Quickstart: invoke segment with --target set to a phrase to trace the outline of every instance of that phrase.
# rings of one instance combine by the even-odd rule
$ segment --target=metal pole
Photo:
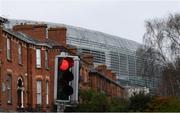
[[[64,112],[65,108],[65,103],[58,103],[57,106],[57,112]]]
[[[60,112],[60,104],[57,104],[57,112]]]
[[[23,93],[24,89],[22,86],[21,91],[21,108],[24,108],[24,91]]]

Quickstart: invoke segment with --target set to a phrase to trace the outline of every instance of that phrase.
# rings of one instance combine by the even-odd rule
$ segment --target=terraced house
[[[4,111],[15,111],[19,110],[28,111],[53,111],[54,103],[54,72],[55,56],[61,53],[62,51],[71,54],[77,55],[76,51],[77,50],[67,45],[66,40],[66,31],[67,31],[66,27],[59,27],[51,28],[44,24],[28,24],[24,23],[24,24],[15,25],[11,28],[7,28],[3,25],[9,20],[2,18],[0,20],[1,25],[0,30],[0,92],[0,109]],[[85,89],[85,90],[92,87],[97,87],[97,85],[90,85],[91,81],[95,81],[90,78],[91,69],[93,68],[91,63],[88,63],[88,59],[80,56],[82,65],[80,69],[80,74],[81,78],[80,83],[80,88]],[[108,92],[109,96],[122,96],[122,92],[123,88],[116,84],[115,80],[110,80],[111,78],[107,79],[106,73],[99,78],[104,79],[109,82],[115,86],[114,90],[121,90],[121,94],[116,91]],[[98,77],[99,74],[95,73],[92,75],[97,74]],[[110,86],[108,88],[112,88]]]
[[[53,76],[53,71],[54,60],[52,60],[55,56],[60,53],[60,49],[53,49],[52,47],[55,43],[51,42],[50,40],[46,39],[46,25],[28,25],[24,26],[16,26],[13,30],[9,30],[1,28],[1,40],[0,38],[1,46],[1,85],[2,92],[1,95],[1,108],[9,110],[14,110],[23,108],[34,109],[40,108],[43,110],[48,110],[51,108],[53,97],[53,90],[49,87],[53,86]],[[59,30],[65,30],[65,27]],[[27,34],[23,33],[23,29],[25,33]]]

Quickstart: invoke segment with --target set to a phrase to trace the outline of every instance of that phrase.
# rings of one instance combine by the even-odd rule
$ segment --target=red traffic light
[[[60,70],[64,71],[68,69],[69,68],[69,64],[67,60],[65,59],[64,58],[59,66]]]
[[[59,66],[60,70],[65,71],[67,70],[74,65],[74,62],[72,58],[68,57],[65,58],[61,61]]]

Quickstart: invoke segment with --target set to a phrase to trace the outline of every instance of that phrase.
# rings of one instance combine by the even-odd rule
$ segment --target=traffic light
[[[56,55],[55,66],[55,96],[56,102],[68,102],[73,101],[71,102],[78,101],[78,88],[79,70],[79,58],[76,56],[62,55],[58,55],[57,57]]]

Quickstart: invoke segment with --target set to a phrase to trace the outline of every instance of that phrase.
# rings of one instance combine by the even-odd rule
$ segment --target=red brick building
[[[59,54],[63,51],[67,52],[71,54],[75,54],[77,49],[69,48],[66,44],[66,28],[63,27],[59,28],[47,28],[47,25],[43,24],[21,24],[13,27],[13,29],[5,29],[1,24],[0,31],[0,91],[0,109],[7,111],[25,110],[44,111],[52,111],[54,103],[54,70],[55,56]],[[85,89],[92,88],[98,91],[98,90],[106,92],[109,96],[122,96],[123,88],[118,85],[115,81],[115,75],[109,70],[104,68],[102,69],[98,68],[93,71],[92,56],[86,55],[81,57],[80,82],[80,88]],[[100,82],[100,85],[96,84]]]
[[[48,111],[52,108],[53,104],[53,100],[54,72],[54,59],[57,54],[60,54],[61,50],[69,50],[65,47],[66,42],[65,41],[66,32],[66,28],[56,28],[54,29],[52,28],[48,30],[49,36],[46,34],[47,29],[47,25],[41,24],[35,25],[18,25],[13,27],[13,30],[3,29],[5,28],[1,27],[0,32],[0,63],[1,61],[0,70],[0,88],[3,90],[0,94],[0,99],[1,105],[0,107],[4,110],[14,111],[21,108],[32,109],[37,110]],[[61,39],[59,40],[54,40],[54,38]],[[52,47],[56,46],[56,48]]]
[[[123,92],[124,88],[120,86],[120,85],[115,82],[116,80],[116,76],[115,74],[110,71],[112,70],[106,69],[108,68],[104,65],[100,65],[102,66],[98,66],[96,69],[90,70],[89,74],[90,80],[90,85],[95,91],[99,91],[106,94],[107,95],[111,97],[123,97]]]
[[[116,75],[109,70],[105,65],[101,65],[94,69],[93,66],[93,56],[89,54],[86,54],[82,56],[83,60],[84,60],[83,65],[80,71],[80,79],[81,77],[80,88],[84,90],[85,90],[90,88],[96,91],[98,91],[106,94],[107,96],[112,97],[118,96],[119,97],[123,97],[123,94],[124,88],[120,86],[120,85],[115,82],[116,80]]]

